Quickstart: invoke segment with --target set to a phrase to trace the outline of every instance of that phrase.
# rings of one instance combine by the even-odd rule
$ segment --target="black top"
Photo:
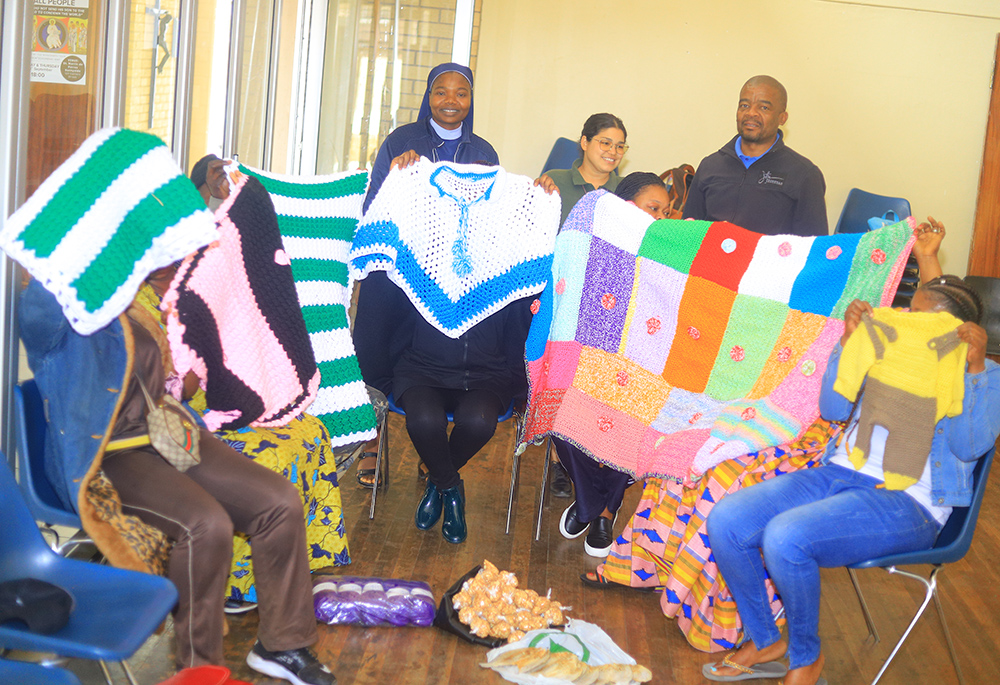
[[[725,146],[702,161],[694,177],[683,214],[684,218],[730,222],[756,232],[770,235],[787,234],[806,236],[828,235],[828,224],[825,203],[825,183],[822,173],[810,160],[787,147],[781,136],[768,152],[747,168],[735,153],[735,136]]]
[[[530,306],[534,296],[515,301],[471,328],[458,338],[450,338],[426,321],[400,289],[382,272],[372,272],[361,282],[353,335],[360,369],[366,383],[398,399],[409,387],[420,386],[467,390],[482,389],[494,392],[505,406],[513,399],[523,400],[527,393],[524,353],[525,343],[531,318]]]

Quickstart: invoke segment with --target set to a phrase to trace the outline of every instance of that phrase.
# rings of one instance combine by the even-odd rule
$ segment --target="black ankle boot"
[[[444,519],[442,526],[442,535],[449,542],[456,544],[463,542],[467,536],[467,526],[465,516],[464,482],[441,492],[441,497]]]
[[[428,481],[424,494],[417,508],[415,515],[415,524],[418,529],[427,530],[433,526],[441,516],[442,510],[442,494],[432,482]]]

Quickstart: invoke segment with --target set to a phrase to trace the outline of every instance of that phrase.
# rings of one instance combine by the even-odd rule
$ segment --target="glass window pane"
[[[70,7],[63,3],[35,0],[28,15],[31,26],[31,50],[26,191],[29,196],[51,172],[70,156],[99,125],[99,105],[102,95],[106,2],[99,0],[76,0]]]

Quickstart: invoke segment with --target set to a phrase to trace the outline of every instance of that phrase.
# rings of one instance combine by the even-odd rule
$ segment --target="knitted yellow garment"
[[[861,326],[851,335],[843,349],[833,389],[853,402],[864,382],[866,399],[862,407],[856,443],[848,457],[856,469],[860,469],[868,459],[872,430],[875,425],[882,425],[888,432],[883,463],[886,489],[906,489],[919,479],[930,450],[935,424],[946,416],[955,416],[963,412],[964,376],[968,345],[960,341],[955,330],[962,322],[949,313],[914,313],[878,308],[873,316],[863,315]]]

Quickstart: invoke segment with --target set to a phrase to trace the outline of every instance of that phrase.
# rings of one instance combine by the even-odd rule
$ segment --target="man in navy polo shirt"
[[[766,234],[827,235],[828,227],[825,200],[825,182],[821,171],[808,159],[786,146],[779,127],[787,121],[787,93],[782,84],[770,76],[760,75],[749,79],[741,90],[736,119],[738,135],[719,150],[702,161],[693,180],[683,215],[688,218],[730,222],[757,232]]]

